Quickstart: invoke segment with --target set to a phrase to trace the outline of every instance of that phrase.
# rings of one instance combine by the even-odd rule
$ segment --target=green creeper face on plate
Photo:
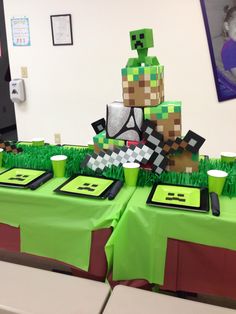
[[[77,177],[70,181],[60,189],[61,191],[79,194],[83,194],[84,195],[98,197],[115,181],[106,179],[94,177],[84,176],[77,176]]]
[[[133,50],[145,49],[153,47],[153,34],[152,29],[142,29],[138,30],[135,30],[130,32],[130,36],[131,48]]]
[[[200,190],[196,188],[179,186],[163,185],[158,185],[152,198],[152,202],[153,201],[165,204],[166,204],[168,208],[168,204],[175,205],[180,205],[194,207],[200,207]]]
[[[43,174],[45,173],[45,171],[29,169],[15,168],[8,170],[0,175],[0,183],[6,184],[19,185],[24,186],[28,184],[39,177]]]

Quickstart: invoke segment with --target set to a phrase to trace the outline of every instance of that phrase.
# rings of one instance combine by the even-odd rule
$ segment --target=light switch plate
[[[61,144],[61,134],[59,133],[55,133],[54,136],[54,140],[55,144]]]
[[[27,67],[23,66],[25,67],[21,67],[21,77],[24,78],[28,78],[28,71]]]

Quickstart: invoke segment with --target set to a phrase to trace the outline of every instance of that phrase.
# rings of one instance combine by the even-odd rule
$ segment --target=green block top
[[[164,66],[162,65],[156,65],[152,66],[148,66],[132,67],[126,67],[121,69],[122,76],[133,75],[153,74],[163,74],[164,72]]]
[[[125,145],[125,141],[121,139],[109,138],[106,137],[106,132],[105,130],[101,132],[93,137],[93,142],[97,144],[104,145],[104,144],[111,145],[123,146]],[[108,146],[107,148],[109,148]]]
[[[160,105],[151,107],[144,108],[144,115],[157,114],[170,113],[174,113],[181,112],[181,101],[164,101],[166,102],[162,102]]]
[[[106,132],[104,129],[103,131],[95,135],[93,138],[94,143],[98,143],[99,141],[100,140],[106,137]]]

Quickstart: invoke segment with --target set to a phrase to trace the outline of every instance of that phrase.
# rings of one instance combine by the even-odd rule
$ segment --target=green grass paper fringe
[[[21,147],[23,149],[23,153],[16,154],[10,153],[4,153],[3,164],[4,167],[7,168],[17,167],[52,171],[52,166],[50,157],[56,155],[65,155],[68,157],[66,167],[66,177],[70,177],[72,174],[82,173],[86,170],[81,169],[81,163],[85,158],[86,154],[91,154],[93,151],[90,149],[64,148],[63,146],[58,146],[46,145],[41,147],[18,144],[17,147]],[[89,172],[89,170],[94,174],[92,170],[88,169],[86,172]]]
[[[8,153],[4,152],[3,165],[6,168],[19,167],[46,170],[52,170],[52,166],[50,160],[50,156],[62,154],[68,157],[66,169],[66,177],[69,177],[75,174],[95,175],[95,172],[88,168],[81,167],[81,162],[85,160],[85,156],[94,152],[90,149],[65,148],[61,146],[46,145],[42,147],[37,147],[21,144],[16,145],[23,148],[23,153],[18,154]],[[222,194],[231,197],[236,196],[236,163],[232,164],[225,163],[218,159],[201,159],[199,163],[199,172],[187,173],[164,172],[159,176],[149,170],[140,169],[137,185],[140,186],[151,186],[156,182],[196,186],[206,187],[208,182],[207,175],[207,171],[213,169],[223,170],[227,172],[228,175],[224,189]],[[108,178],[116,179],[124,181],[124,177],[123,168],[113,166],[106,169],[100,174]]]

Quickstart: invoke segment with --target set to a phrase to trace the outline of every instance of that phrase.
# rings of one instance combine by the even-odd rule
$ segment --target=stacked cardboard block
[[[141,129],[143,121],[143,111],[141,108],[125,107],[123,102],[119,102],[115,101],[107,105],[107,116],[106,121],[107,119],[106,130],[106,135],[108,138],[112,138],[125,140],[140,141],[141,139]]]
[[[95,151],[99,154],[88,157],[85,163],[93,169],[97,169],[101,170],[109,164],[119,165],[125,162],[137,161],[147,166],[149,163],[153,171],[160,175],[165,170],[181,172],[192,172],[198,170],[198,151],[205,139],[190,130],[182,140],[181,135],[181,101],[164,101],[164,66],[160,64],[156,57],[148,56],[148,49],[153,47],[153,38],[151,29],[142,29],[130,32],[131,49],[137,50],[138,57],[134,58],[129,58],[125,68],[121,69],[122,79],[122,84],[123,102],[114,102],[107,105],[106,124],[106,131],[99,134],[94,137]]]
[[[179,101],[169,102],[171,101],[164,101],[166,102],[162,102],[160,105],[153,107],[148,107],[144,108],[144,119],[147,119],[155,122],[156,126],[156,131],[162,134],[165,142],[169,139],[175,140],[177,136],[181,136],[181,102]]]
[[[168,164],[166,168],[166,172],[167,171],[183,172],[190,173],[198,171],[199,161],[199,153],[194,153],[187,151],[181,151],[183,152],[178,152],[169,156],[169,159]]]
[[[93,137],[94,147],[94,151],[98,153],[99,152],[102,150],[114,150],[115,148],[122,147],[125,145],[125,140],[107,138],[106,136],[106,132],[105,130]]]
[[[122,68],[122,79],[123,97],[124,105],[130,107],[135,107],[156,106],[164,101],[164,67],[161,65],[157,66],[131,67]]]

